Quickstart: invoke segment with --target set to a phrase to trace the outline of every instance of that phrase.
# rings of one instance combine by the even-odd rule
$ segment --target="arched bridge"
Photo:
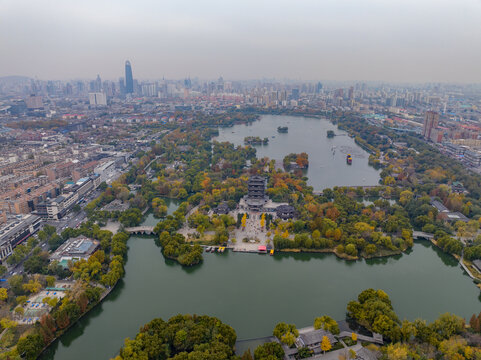
[[[131,234],[140,235],[150,235],[154,234],[154,227],[150,226],[140,226],[136,227],[133,227],[125,228],[125,231]]]

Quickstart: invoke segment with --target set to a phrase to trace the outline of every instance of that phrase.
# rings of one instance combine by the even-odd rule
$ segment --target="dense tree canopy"
[[[232,328],[214,317],[191,315],[177,315],[166,322],[161,319],[155,319],[142,327],[134,339],[126,339],[124,345],[116,359],[120,360],[137,359],[166,359],[185,360],[198,359],[221,360],[236,359],[234,352],[234,347],[236,339],[236,333]]]

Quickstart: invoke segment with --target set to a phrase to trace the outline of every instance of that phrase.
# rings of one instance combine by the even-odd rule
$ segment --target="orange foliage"
[[[334,221],[339,217],[340,213],[338,209],[334,206],[329,208],[328,208],[325,213],[325,216]]]

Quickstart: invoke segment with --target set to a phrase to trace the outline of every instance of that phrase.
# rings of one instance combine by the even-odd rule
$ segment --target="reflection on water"
[[[452,265],[452,260],[440,253],[428,242],[416,242],[411,253],[395,257],[347,262],[331,254],[308,254],[302,253],[266,255],[235,253],[205,253],[203,265],[192,268],[183,268],[174,261],[164,259],[152,238],[134,236],[129,241],[129,255],[125,277],[103,303],[79,321],[41,359],[105,359],[114,356],[123,343],[124,338],[134,336],[142,325],[157,317],[167,319],[179,313],[194,313],[215,316],[235,329],[240,340],[270,335],[276,323],[283,321],[301,326],[310,326],[315,317],[325,314],[337,319],[344,319],[348,301],[353,299],[363,290],[370,287],[383,289],[390,295],[394,307],[400,318],[414,319],[420,317],[432,320],[444,312],[452,312],[468,318],[475,312],[479,312],[481,301],[478,290],[460,268]]]

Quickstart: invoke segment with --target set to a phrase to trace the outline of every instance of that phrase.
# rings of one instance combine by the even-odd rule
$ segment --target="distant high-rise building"
[[[316,92],[318,95],[321,91],[323,86],[322,87],[322,83],[318,82],[316,85]]]
[[[102,89],[102,83],[101,79],[99,75],[98,74],[94,84],[95,89],[93,90],[96,92],[100,92]]]
[[[141,89],[142,95],[148,97],[156,97],[157,95],[157,84],[155,83],[148,83],[146,84],[142,84]]]
[[[107,104],[107,97],[105,93],[104,93],[98,92],[100,93],[89,93],[89,101],[90,105],[95,106],[106,106]]]
[[[81,81],[77,81],[76,86],[77,90],[77,94],[83,94],[85,91],[85,84]]]
[[[37,96],[32,94],[24,100],[28,109],[38,109],[43,108],[43,103],[42,98],[41,96]]]
[[[133,79],[132,70],[131,66],[130,61],[127,60],[125,64],[125,91],[128,95],[130,92],[130,94],[134,92],[134,84]]]
[[[125,85],[124,78],[119,78],[119,89],[121,94],[124,95],[125,93]]]
[[[299,98],[299,90],[298,88],[294,88],[293,90],[292,88],[292,93],[291,93],[293,101],[294,100],[298,100]]]
[[[341,89],[336,89],[334,93],[334,97],[337,98],[343,98],[344,96],[344,91],[341,87]]]
[[[349,89],[348,96],[350,100],[353,100],[354,98],[354,88],[351,86]]]
[[[439,114],[437,112],[433,111],[427,111],[425,115],[423,130],[423,137],[428,140],[431,138],[431,134],[433,129],[437,127],[439,118]]]

